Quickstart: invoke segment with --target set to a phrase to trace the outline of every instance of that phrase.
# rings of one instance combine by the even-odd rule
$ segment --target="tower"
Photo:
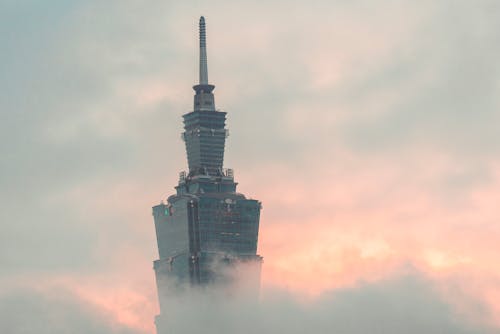
[[[159,253],[159,258],[154,264],[161,313],[156,318],[157,333],[162,334],[166,332],[165,319],[168,315],[166,309],[166,300],[172,287],[180,286],[209,286],[218,284],[229,285],[232,279],[227,269],[242,263],[251,264],[254,269],[255,286],[259,284],[262,258],[257,253],[257,245],[261,203],[253,199],[249,199],[237,192],[232,169],[223,169],[225,141],[228,135],[225,125],[226,113],[216,110],[213,91],[215,86],[208,83],[206,36],[204,16],[199,22],[200,63],[199,68],[199,83],[192,88],[195,90],[193,111],[183,115],[184,129],[182,136],[186,149],[189,171],[180,173],[176,193],[168,198],[167,202],[153,207],[153,213]]]

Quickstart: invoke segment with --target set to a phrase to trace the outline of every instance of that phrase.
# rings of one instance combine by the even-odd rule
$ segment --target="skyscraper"
[[[241,263],[251,263],[256,270],[255,280],[260,280],[260,267],[262,259],[257,253],[257,245],[261,203],[253,199],[247,199],[244,195],[237,192],[232,170],[223,168],[224,149],[228,131],[225,127],[226,113],[216,109],[213,92],[215,86],[208,83],[205,20],[201,17],[199,23],[199,43],[200,49],[199,84],[194,86],[194,110],[182,116],[184,120],[184,131],[181,135],[186,147],[189,172],[181,172],[175,194],[167,198],[167,202],[153,207],[153,213],[158,245],[159,257],[154,263],[161,314],[156,317],[157,333],[164,333],[165,307],[169,289],[175,288],[175,284],[202,285],[206,286],[230,283],[231,279],[227,274],[227,269]]]

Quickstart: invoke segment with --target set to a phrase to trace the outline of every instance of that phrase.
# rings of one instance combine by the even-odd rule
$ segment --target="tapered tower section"
[[[226,112],[216,111],[215,106],[213,91],[216,86],[208,84],[207,53],[205,19],[201,16],[199,24],[200,59],[199,76],[199,84],[192,87],[195,91],[193,112],[184,115],[184,127],[185,131],[182,135],[186,145],[187,156],[190,175],[206,174],[215,176],[222,174],[225,143],[225,139],[228,133],[225,128]]]
[[[185,143],[189,171],[180,173],[176,193],[168,198],[166,202],[153,207],[153,213],[158,244],[159,258],[154,263],[160,306],[160,314],[156,318],[157,334],[168,333],[168,297],[181,286],[212,285],[230,286],[235,277],[227,274],[236,266],[243,265],[252,270],[246,270],[246,287],[258,288],[260,278],[261,256],[257,255],[257,247],[261,204],[258,200],[250,199],[237,192],[232,169],[223,169],[225,141],[229,133],[225,127],[226,112],[216,111],[213,92],[215,86],[208,83],[208,69],[205,19],[201,17],[199,23],[199,40],[200,44],[199,83],[192,88],[195,90],[193,111],[183,115],[184,125],[183,139]]]

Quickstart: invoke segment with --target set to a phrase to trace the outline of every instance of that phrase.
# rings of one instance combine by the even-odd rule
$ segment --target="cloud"
[[[209,76],[216,85],[216,104],[228,113],[227,167],[234,167],[240,191],[264,202],[259,248],[264,258],[264,286],[280,283],[299,294],[351,287],[360,279],[373,284],[391,274],[399,263],[409,261],[439,281],[461,271],[460,292],[481,298],[493,310],[499,310],[499,272],[496,266],[500,233],[497,225],[500,182],[498,147],[499,32],[496,1],[402,1],[352,1],[276,1],[251,4],[243,1],[181,2],[128,0],[55,2],[41,6],[35,1],[3,2],[0,17],[2,52],[0,59],[0,152],[3,158],[0,167],[0,273],[7,278],[14,279],[46,275],[88,279],[87,296],[106,295],[106,305],[122,310],[112,297],[126,291],[154,291],[151,262],[155,257],[155,242],[150,207],[172,193],[179,171],[186,168],[183,144],[179,139],[182,126],[181,115],[191,109],[193,84],[196,79],[196,21],[201,13],[208,18]],[[125,282],[119,293],[99,280],[103,276]],[[144,316],[144,324],[153,318],[154,293]],[[129,278],[141,272],[141,279]]]
[[[86,303],[70,292],[63,289],[57,289],[46,291],[40,291],[29,289],[17,289],[0,295],[0,329],[1,333],[24,334],[66,334],[70,333],[101,334],[138,334],[143,332],[131,329],[116,323],[109,313],[104,312],[93,305]]]
[[[431,281],[416,273],[386,279],[375,283],[360,283],[354,287],[325,292],[317,299],[305,301],[298,300],[284,291],[275,290],[265,291],[262,300],[253,302],[218,297],[212,290],[193,292],[170,299],[171,303],[165,311],[167,322],[166,327],[173,332],[190,333],[202,330],[208,333],[305,333],[338,333],[353,334],[376,333],[404,333],[409,334],[432,333],[493,333],[489,330],[460,317],[453,308],[442,299]]]

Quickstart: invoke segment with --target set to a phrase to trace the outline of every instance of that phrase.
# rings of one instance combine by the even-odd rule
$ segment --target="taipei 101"
[[[495,0],[381,1],[227,1],[62,1],[5,1],[0,4],[0,136],[1,158],[0,169],[0,334],[306,334],[500,334],[500,34],[500,2]]]

